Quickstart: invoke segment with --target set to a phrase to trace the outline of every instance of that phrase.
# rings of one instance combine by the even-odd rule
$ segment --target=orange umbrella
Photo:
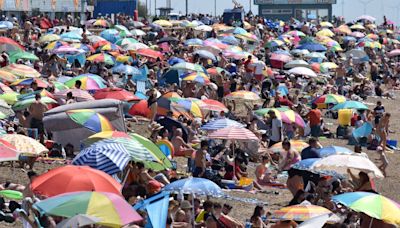
[[[161,52],[152,50],[150,49],[140,49],[136,51],[136,54],[143,56],[145,56],[151,58],[156,58],[154,59],[158,58],[163,59],[163,54]]]
[[[92,191],[109,192],[121,195],[122,186],[117,181],[107,174],[101,171],[85,166],[76,166],[69,165],[53,169],[35,178],[31,185],[31,189],[35,194],[48,197],[70,192],[83,191]]]

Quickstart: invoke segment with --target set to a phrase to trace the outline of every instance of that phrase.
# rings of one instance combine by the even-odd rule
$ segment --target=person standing
[[[314,137],[319,137],[320,135],[321,130],[320,126],[322,113],[321,112],[318,108],[317,110],[317,106],[314,102],[312,105],[312,108],[307,115],[309,122],[309,123],[311,130],[311,136]]]
[[[384,152],[385,151],[388,149],[386,148],[387,144],[387,138],[389,130],[389,123],[391,115],[390,113],[385,113],[385,114],[380,120],[378,125],[377,126],[377,133],[380,138],[381,142],[381,146]]]
[[[279,119],[277,117],[274,111],[269,111],[268,113],[270,117],[271,125],[271,134],[269,143],[269,147],[270,147],[277,143],[281,142],[283,137],[282,134],[282,121]]]
[[[43,145],[44,141],[44,129],[43,120],[44,114],[48,109],[46,105],[41,100],[41,95],[36,93],[35,98],[35,102],[33,103],[29,106],[28,110],[32,117],[30,127],[38,129],[39,139],[40,137],[40,141]]]
[[[195,167],[193,172],[193,176],[196,177],[203,177],[205,173],[206,169],[206,158],[208,146],[208,142],[206,141],[202,141],[201,144],[201,148],[196,152],[195,157]]]

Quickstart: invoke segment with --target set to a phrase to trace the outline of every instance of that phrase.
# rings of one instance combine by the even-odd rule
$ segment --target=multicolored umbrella
[[[15,52],[11,52],[9,56],[10,60],[11,63],[15,63],[16,61],[21,59],[24,60],[36,61],[40,59],[34,54],[29,52],[21,51],[17,51]]]
[[[203,40],[196,38],[192,39],[189,39],[184,42],[185,45],[188,46],[202,46],[203,44]]]
[[[199,106],[202,109],[211,111],[222,112],[220,111],[228,112],[228,110],[224,104],[218,101],[211,99],[206,99],[202,100],[199,100],[200,102],[195,101]]]
[[[172,66],[171,69],[180,70],[190,71],[205,72],[205,69],[200,65],[187,62],[182,62],[184,63],[178,63]]]
[[[184,81],[190,81],[195,82],[200,84],[205,85],[209,84],[211,82],[209,78],[205,73],[201,72],[196,72],[189,74],[184,77],[183,80]]]
[[[93,74],[84,74],[73,78],[64,83],[64,84],[70,88],[74,88],[76,81],[81,81],[82,85],[81,84],[81,89],[88,90],[97,90],[102,89],[107,87],[104,83],[105,81],[100,76]]]
[[[245,127],[240,123],[236,121],[226,118],[220,118],[209,122],[205,124],[200,128],[203,130],[212,131],[229,127],[234,127],[241,128]]]
[[[123,64],[119,64],[119,65],[112,68],[113,73],[116,73],[130,75],[134,76],[135,75],[141,75],[142,73],[138,68],[128,65]]]
[[[161,52],[150,49],[138,49],[137,51],[136,49],[136,54],[147,57],[156,59],[158,58],[163,59],[164,55]]]
[[[124,138],[129,139],[130,137],[127,133],[119,131],[104,131],[100,132],[90,136],[90,137],[83,141],[85,145],[90,145],[100,140],[105,139],[109,139]]]
[[[168,98],[167,102],[165,102],[165,98],[164,96],[161,100],[160,98],[158,103],[160,107],[165,108],[169,110],[173,110],[174,108],[179,110],[180,109],[192,114],[193,116],[201,118],[203,117],[203,115],[199,106],[193,101],[189,99],[181,98],[177,98],[171,97],[173,98]]]
[[[13,110],[18,111],[23,110],[27,108],[36,101],[34,97],[33,97],[18,101],[12,106]],[[41,98],[41,102],[45,104],[58,104],[56,103],[58,102],[51,98],[46,96],[42,96]]]
[[[327,146],[329,147],[324,147],[317,150],[320,158],[325,157],[333,155],[344,154],[353,154],[355,153],[351,150],[347,148],[338,146]]]
[[[286,33],[285,34],[296,37],[303,37],[307,36],[302,32],[297,30],[293,30],[291,31],[290,31]]]
[[[367,192],[351,192],[337,195],[332,197],[332,200],[342,204],[357,212],[362,212],[375,219],[382,220],[387,223],[392,224],[400,225],[400,205],[396,202],[384,196],[378,194]]]
[[[300,140],[292,140],[290,141],[291,145],[291,148],[299,152],[300,152],[305,148],[309,146],[310,145],[305,142]],[[282,146],[282,142],[279,143],[275,144],[269,149],[273,152],[276,153],[282,153],[284,150]]]
[[[84,53],[85,51],[72,46],[67,45],[63,45],[53,50],[54,55],[55,54],[66,55],[75,55],[80,53]]]
[[[341,103],[346,102],[346,98],[345,97],[341,95],[331,94],[325,94],[315,99],[312,103],[319,104],[337,104]]]
[[[11,84],[11,86],[31,86],[31,84],[35,82],[36,83],[38,87],[42,88],[46,88],[50,85],[47,84],[47,82],[37,78],[24,78],[26,79],[22,79],[18,80]]]
[[[0,80],[4,82],[8,82],[11,83],[17,80],[17,77],[13,74],[9,72],[2,69],[0,69]]]
[[[1,136],[1,140],[5,141],[12,145],[19,153],[29,156],[37,156],[43,153],[48,152],[48,149],[40,143],[32,138],[23,135],[17,134],[7,134]]]
[[[0,162],[11,161],[18,161],[19,159],[20,154],[17,150],[16,147],[7,141],[3,139],[0,139]]]
[[[254,133],[249,130],[245,128],[239,127],[226,127],[228,128],[223,128],[215,131],[209,134],[208,138],[216,139],[235,140],[254,140],[258,141],[259,139]]]
[[[104,88],[106,89],[97,90],[93,97],[97,100],[102,99],[114,99],[124,101],[129,101],[140,100],[139,98],[132,93],[120,88]]]
[[[47,50],[54,50],[59,47],[63,46],[67,46],[70,45],[66,42],[62,41],[57,40],[59,41],[54,41],[48,44],[44,49]]]
[[[342,103],[340,103],[338,104],[333,107],[332,110],[349,109],[364,110],[368,110],[369,108],[364,104],[360,102],[356,101],[346,101]]]
[[[130,160],[130,157],[127,150],[123,145],[119,143],[103,142],[97,142],[88,147],[84,149],[77,155],[75,157],[72,162],[73,165],[85,166],[86,165],[91,167],[102,171],[110,175],[122,172]]]
[[[320,206],[312,205],[311,203],[307,202],[308,203],[304,203],[296,205],[285,207],[275,211],[271,214],[273,219],[284,220],[305,221],[311,219],[311,218],[323,215],[330,215],[334,213],[325,208]]]
[[[272,111],[276,114],[277,118],[282,120],[285,123],[290,124],[294,124],[298,126],[299,127],[303,128],[305,127],[305,123],[301,116],[297,113],[290,109],[286,108],[264,108],[266,109],[261,109],[256,111],[256,114],[261,115],[263,116],[268,115],[269,112]]]
[[[77,102],[90,101],[95,99],[87,92],[88,91],[77,89],[68,89],[64,90],[54,93],[54,97],[58,99],[67,99],[67,95],[68,93],[72,93],[72,95]]]
[[[109,227],[122,227],[125,225],[135,222],[141,221],[142,217],[120,196],[112,193],[86,191],[88,192],[77,192],[65,194],[50,198],[47,199],[34,204],[33,207],[42,213],[54,216],[67,217],[67,218],[72,217],[78,214],[93,216],[102,220],[97,224]]]
[[[110,55],[104,53],[100,53],[88,57],[87,60],[90,61],[97,63],[104,63],[108,65],[114,65],[115,61],[113,57]]]
[[[115,43],[115,44],[120,46],[123,47],[126,45],[130,44],[139,43],[139,41],[133,38],[122,38],[124,39],[117,40]]]
[[[7,66],[0,69],[3,71],[5,71],[11,73],[16,76],[19,77],[23,78],[28,77],[39,77],[42,75],[33,68],[25,65],[19,64],[11,64]]]
[[[0,37],[0,51],[3,52],[7,52],[7,53],[15,51],[24,51],[24,48],[19,44],[12,39],[11,39],[7,37]]]
[[[93,26],[106,27],[108,27],[110,25],[108,21],[104,19],[99,19],[95,21],[94,20]]]
[[[36,194],[42,196],[50,197],[70,192],[87,191],[108,192],[121,195],[122,186],[113,178],[107,174],[99,170],[94,169],[87,166],[76,166],[68,165],[57,168],[55,168],[35,178],[31,185],[32,191]]]
[[[75,122],[90,130],[94,132],[109,131],[113,131],[114,129],[112,125],[108,119],[104,116],[100,114],[95,112],[94,110],[86,109],[79,109],[77,110],[71,110],[66,112],[69,117]]]
[[[243,90],[239,90],[231,93],[225,96],[225,99],[239,100],[252,101],[257,101],[261,99],[257,94],[252,92]]]

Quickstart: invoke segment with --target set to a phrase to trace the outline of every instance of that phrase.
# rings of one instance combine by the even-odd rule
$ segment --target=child
[[[385,177],[386,177],[386,169],[389,163],[386,155],[382,147],[379,146],[377,149],[378,152],[380,156],[379,159],[381,160],[382,164],[378,167],[382,172]]]

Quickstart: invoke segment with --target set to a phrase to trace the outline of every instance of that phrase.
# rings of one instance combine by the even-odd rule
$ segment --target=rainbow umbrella
[[[248,91],[243,90],[239,90],[231,93],[225,96],[226,99],[237,100],[253,101],[257,101],[260,100],[260,97],[255,93]]]
[[[190,81],[198,83],[203,85],[208,84],[211,82],[209,78],[205,73],[199,72],[195,72],[185,76],[183,79],[183,81]]]
[[[286,34],[291,36],[300,37],[305,37],[306,35],[302,32],[297,30],[293,30],[286,33]]]
[[[115,62],[113,57],[107,54],[103,53],[99,53],[88,57],[87,60],[90,61],[97,63],[105,63],[109,65],[114,65]]]
[[[42,213],[54,216],[67,217],[67,218],[75,216],[78,214],[92,216],[100,219],[99,225],[110,227],[121,227],[128,224],[142,220],[141,216],[120,196],[112,193],[100,192],[74,192],[60,195],[43,200],[34,204],[33,207]]]
[[[319,104],[337,104],[342,103],[346,101],[346,99],[345,97],[341,95],[331,94],[325,94],[327,95],[323,95],[315,99],[312,103]]]
[[[2,70],[11,73],[16,76],[19,77],[23,78],[28,77],[39,77],[42,75],[34,69],[28,66],[20,64],[11,64],[0,69]]]
[[[112,125],[108,119],[104,116],[100,114],[95,112],[94,110],[86,109],[80,109],[76,110],[71,110],[66,112],[69,117],[70,118],[75,122],[90,130],[94,132],[109,131],[113,131],[114,129]]]
[[[97,90],[101,89],[106,88],[106,84],[105,86],[104,81],[100,76],[93,74],[84,74],[73,78],[64,83],[64,84],[70,88],[73,88],[75,85],[76,81],[80,80],[82,83],[81,89],[88,90]]]
[[[45,35],[40,37],[39,42],[42,43],[49,43],[51,42],[60,40],[62,38],[59,35],[55,34],[47,34]]]
[[[94,21],[93,26],[106,27],[110,26],[109,25],[109,22],[108,21],[103,19],[99,19],[99,20]]]
[[[329,215],[333,214],[331,211],[323,207],[314,205],[308,202],[304,202],[301,204],[295,205],[282,208],[273,212],[272,217],[273,219],[284,220],[305,221],[318,216],[325,215]]]
[[[13,82],[17,80],[17,77],[13,74],[7,71],[0,69],[0,80],[4,82]]]
[[[290,141],[291,145],[291,148],[299,152],[300,152],[305,148],[309,146],[310,145],[305,142],[300,140],[292,140]],[[275,144],[269,149],[273,152],[278,153],[282,153],[284,150],[282,146],[282,142]]]
[[[193,101],[189,99],[181,98],[170,98],[171,104],[169,104],[173,107],[180,109],[182,109],[192,114],[193,116],[201,118],[203,117],[200,107]]]
[[[357,212],[362,212],[375,219],[382,220],[387,223],[393,224],[400,225],[400,205],[396,202],[384,196],[373,193],[367,192],[351,192],[337,195],[332,197],[332,200],[342,204],[348,207]]]
[[[278,119],[280,119],[285,123],[290,124],[294,124],[302,128],[306,127],[305,126],[305,123],[302,117],[297,113],[287,108],[274,108],[268,109],[270,108],[264,108],[266,109],[261,109],[256,111],[256,114],[268,115],[269,110],[270,111],[273,111],[276,115]]]
[[[127,133],[119,131],[104,131],[100,132],[90,136],[90,137],[85,140],[85,144],[87,144],[89,145],[99,140],[105,139],[118,138],[128,138],[129,140],[130,136]]]
[[[7,37],[0,37],[0,51],[3,52],[3,51],[9,53],[7,52],[20,51],[24,51],[24,48],[19,44],[12,39],[11,39]]]
[[[203,110],[214,111],[218,112],[225,111],[223,112],[228,112],[228,110],[224,104],[216,100],[210,99],[206,99],[202,100],[194,98],[188,98],[193,101]]]
[[[66,42],[62,41],[54,41],[50,43],[43,49],[49,50],[53,50],[59,47],[67,45],[67,46],[70,45]]]
[[[35,82],[38,86],[38,87],[42,88],[46,88],[48,87],[48,83],[40,79],[36,78],[26,78],[24,79],[20,79],[11,84],[11,86],[29,86],[33,83]]]
[[[110,43],[108,44],[107,44],[99,48],[100,51],[120,51],[121,49],[118,45]]]

